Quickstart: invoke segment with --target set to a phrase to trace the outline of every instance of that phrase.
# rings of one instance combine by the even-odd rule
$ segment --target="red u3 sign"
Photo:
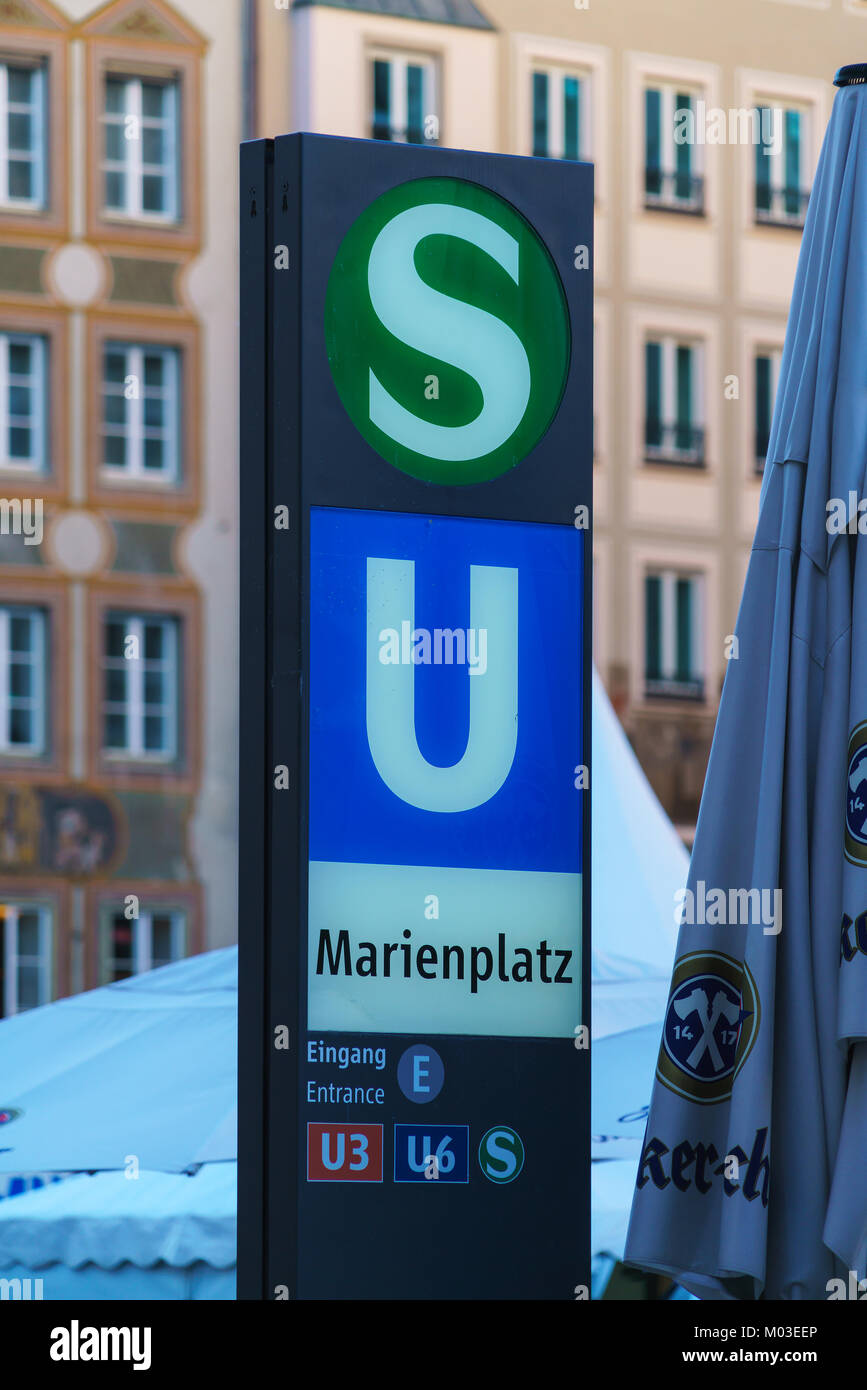
[[[308,1123],[308,1181],[354,1181],[381,1182],[383,1178],[383,1126],[375,1124],[317,1123]]]

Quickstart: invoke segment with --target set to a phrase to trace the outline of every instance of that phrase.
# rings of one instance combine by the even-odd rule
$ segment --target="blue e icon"
[[[438,1054],[430,1045],[416,1044],[406,1050],[400,1058],[397,1069],[398,1083],[403,1094],[413,1103],[424,1104],[432,1100],[440,1093],[444,1080],[444,1066]]]

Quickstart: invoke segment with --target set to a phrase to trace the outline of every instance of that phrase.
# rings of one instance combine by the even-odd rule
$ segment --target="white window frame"
[[[578,81],[579,113],[579,136],[578,161],[591,161],[593,146],[593,97],[591,86],[594,74],[591,70],[564,64],[539,60],[531,62],[530,69],[531,96],[530,101],[530,119],[532,127],[534,116],[534,105],[532,93],[533,81],[536,74],[545,75],[548,79],[548,95],[547,126],[549,138],[549,148],[546,157],[564,159],[564,80],[570,77]],[[530,143],[531,149],[535,138],[531,129]],[[551,138],[552,132],[556,132],[556,140]]]
[[[695,107],[700,100],[707,100],[706,91],[692,80],[659,79],[647,76],[642,87],[642,166],[646,160],[646,131],[644,127],[647,90],[657,90],[660,94],[660,144],[661,154],[660,171],[668,180],[676,176],[675,114],[678,109],[677,98],[681,93],[690,96]],[[678,199],[663,193],[655,196],[644,191],[645,207],[667,210],[692,209],[705,211],[705,191],[703,183],[700,200],[694,205],[692,200]],[[696,142],[690,145],[690,177],[704,179],[704,145]]]
[[[407,70],[410,66],[421,67],[423,74],[422,116],[423,128],[428,116],[435,115],[437,122],[437,140],[424,143],[442,143],[442,118],[439,108],[440,83],[439,78],[439,59],[429,52],[376,47],[368,50],[368,65],[370,102],[368,124],[371,132],[376,124],[374,73],[374,62],[388,62],[391,68],[389,91],[390,98],[389,127],[391,143],[408,143]]]
[[[103,144],[101,155],[102,190],[101,191],[103,216],[162,225],[178,223],[180,216],[179,116],[180,81],[176,78],[165,80],[142,75],[133,77],[108,71],[104,75],[104,84],[110,80],[123,82],[125,89],[124,112],[109,113],[106,109],[104,85],[102,118]],[[161,212],[146,211],[143,206],[143,180],[145,175],[161,173],[166,168],[168,172],[169,207]],[[118,125],[123,129],[130,116],[138,122],[139,138],[124,140],[124,147],[127,158],[120,160],[107,159],[104,132],[107,125]],[[166,165],[154,166],[144,164],[143,156],[144,132],[146,127],[166,126]],[[169,113],[162,117],[144,117],[143,112],[143,84],[149,82],[160,85],[169,96]],[[123,208],[109,207],[105,200],[105,175],[110,172],[124,173],[127,203]]]
[[[44,209],[46,193],[46,156],[45,123],[46,71],[44,62],[19,61],[7,56],[0,63],[0,206],[11,211],[35,212]],[[9,171],[8,118],[10,110],[8,77],[10,67],[30,71],[33,75],[33,102],[25,108],[32,113],[33,127],[33,142],[29,161],[34,167],[34,195],[28,199],[11,196],[9,189]],[[16,111],[20,104],[14,103]]]
[[[761,121],[760,111],[762,107],[779,108],[782,115],[782,137],[780,149],[762,157],[768,159],[772,205],[768,213],[761,215],[757,205],[757,187],[754,169],[753,184],[753,206],[756,225],[790,225],[794,227],[803,227],[806,211],[806,206],[795,214],[787,214],[784,209],[777,209],[775,205],[785,186],[786,149],[785,132],[785,117],[788,112],[795,112],[801,117],[799,148],[798,193],[809,192],[808,180],[813,146],[813,134],[812,123],[815,117],[814,110],[810,103],[793,98],[765,97],[759,96],[755,108]]]
[[[661,672],[660,683],[669,683],[674,691],[683,684],[676,679],[677,653],[676,610],[676,585],[678,580],[687,580],[692,586],[693,600],[691,604],[690,643],[690,682],[700,683],[704,692],[706,676],[704,669],[704,620],[705,610],[704,575],[699,572],[651,566],[646,569],[646,577],[657,577],[660,581],[660,662]],[[644,619],[646,628],[648,615],[645,611]]]
[[[38,608],[26,605],[4,604],[0,608],[0,755],[7,757],[34,757],[44,753],[46,738],[46,670],[47,654],[45,613]],[[32,706],[35,738],[28,744],[12,743],[9,734],[12,700],[22,698],[12,696],[10,686],[11,653],[9,628],[12,617],[27,617],[33,626],[31,642],[33,679],[33,692],[29,699]]]
[[[677,386],[676,353],[679,347],[689,348],[692,353],[693,371],[692,411],[690,421],[691,429],[707,430],[705,415],[705,363],[704,342],[691,336],[649,331],[645,341],[659,343],[661,350],[661,383],[660,424],[663,429],[674,429],[677,424]],[[644,406],[646,420],[649,404],[645,399]],[[663,445],[663,453],[670,452]],[[705,457],[707,451],[705,438]]]
[[[126,421],[123,427],[110,427],[106,425],[103,411],[100,428],[102,437],[123,437],[126,442],[127,465],[116,465],[101,461],[101,472],[107,478],[149,483],[176,483],[179,478],[181,415],[180,393],[181,389],[180,350],[172,346],[154,343],[134,343],[106,340],[103,348],[102,393],[103,403],[107,394],[124,396],[126,408]],[[159,470],[145,468],[145,385],[144,360],[146,355],[157,355],[163,358],[165,375],[164,392],[166,428],[166,466]],[[104,357],[106,351],[123,353],[125,358],[124,383],[110,390],[105,376]],[[125,395],[125,384],[133,376],[139,383],[138,395],[128,399]]]
[[[46,466],[47,365],[47,347],[45,338],[38,334],[2,330],[0,334],[0,469],[20,473],[43,473]],[[8,450],[9,432],[12,421],[10,409],[11,386],[9,362],[12,345],[27,345],[31,350],[34,371],[32,377],[33,413],[28,424],[32,434],[32,452],[29,460],[12,458]]]
[[[158,915],[170,918],[171,942],[171,964],[184,959],[187,953],[187,913],[181,909],[152,907],[139,913],[137,918],[129,919],[132,927],[133,946],[131,962],[132,974],[137,975],[147,972],[154,968],[153,961],[153,918]],[[112,979],[117,961],[112,950],[113,919],[124,914],[119,906],[108,913],[105,929],[105,948],[103,956],[103,979]]]
[[[178,619],[160,614],[136,613],[107,610],[104,616],[104,628],[111,621],[123,621],[125,638],[136,637],[139,655],[137,659],[116,658],[103,655],[103,672],[116,665],[127,672],[126,700],[120,707],[102,697],[103,739],[103,756],[113,760],[170,763],[176,760],[179,693],[178,648]],[[169,699],[165,715],[167,746],[159,750],[146,749],[144,737],[146,708],[144,698],[145,670],[145,626],[159,624],[164,631],[166,682]],[[107,713],[126,713],[128,741],[123,748],[108,747],[105,743],[105,720]]]
[[[747,306],[770,308],[776,313],[785,313],[788,308],[798,251],[798,238],[791,238],[789,247],[773,247],[786,271],[770,292],[764,288],[764,272],[770,261],[765,255],[753,255],[780,224],[756,221],[756,147],[751,143],[740,147],[738,182],[741,230],[748,239],[743,254],[736,259],[739,296]],[[809,112],[808,130],[809,144],[807,171],[802,177],[806,187],[812,187],[834,90],[827,77],[821,79],[752,68],[737,69],[735,99],[737,107],[751,110],[766,105],[803,109]]]
[[[3,930],[4,974],[3,997],[3,1016],[9,1018],[23,1011],[19,1008],[18,995],[18,969],[21,964],[36,964],[39,972],[39,998],[36,1007],[49,1002],[52,993],[53,953],[53,914],[50,908],[42,904],[23,901],[3,901]],[[23,956],[18,949],[18,927],[20,914],[29,912],[38,914],[39,924],[38,957]]]
[[[531,156],[533,146],[532,71],[553,67],[572,73],[587,74],[587,116],[583,158],[594,164],[594,198],[596,218],[595,274],[597,287],[608,283],[608,232],[607,219],[610,200],[610,182],[613,165],[611,154],[612,132],[615,126],[610,94],[612,55],[610,47],[521,32],[510,34],[507,72],[511,97],[509,104],[508,125],[509,153]]]

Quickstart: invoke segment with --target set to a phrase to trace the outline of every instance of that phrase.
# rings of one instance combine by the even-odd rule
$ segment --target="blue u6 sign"
[[[580,601],[582,589],[582,537],[574,528],[430,516],[316,508],[311,518],[310,771],[308,998],[310,1028],[322,1030],[571,1037],[580,1018],[581,804],[574,771],[581,762]]]
[[[394,1182],[468,1183],[468,1126],[416,1124],[397,1124],[394,1131]]]

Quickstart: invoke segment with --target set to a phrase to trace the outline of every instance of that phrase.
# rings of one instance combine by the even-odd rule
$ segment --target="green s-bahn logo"
[[[569,320],[562,286],[549,252],[526,220],[505,200],[477,184],[450,178],[422,178],[398,186],[376,199],[354,223],[341,244],[330,274],[326,302],[326,343],[333,379],[344,406],[361,435],[388,463],[421,480],[442,484],[467,484],[491,480],[519,463],[545,434],[563,395],[570,356]]]

